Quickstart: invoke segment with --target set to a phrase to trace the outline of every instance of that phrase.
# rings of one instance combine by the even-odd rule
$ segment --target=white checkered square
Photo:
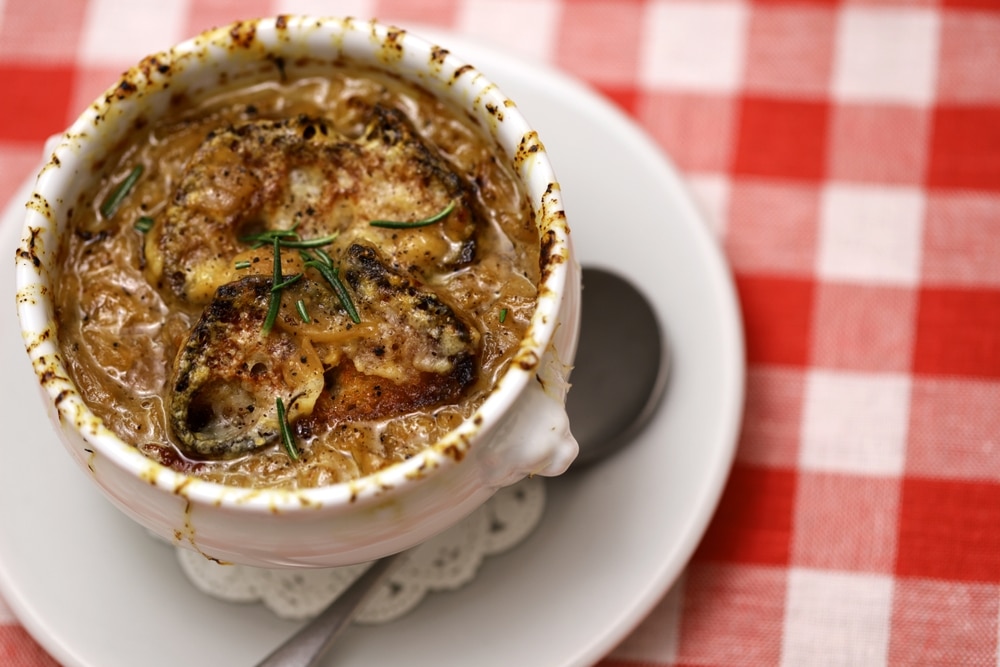
[[[661,664],[673,664],[677,657],[680,627],[684,597],[684,581],[683,576],[670,590],[639,626],[608,656],[614,660]]]
[[[133,65],[145,56],[155,52],[167,49],[185,37],[186,19],[189,0],[179,0],[171,2],[121,2],[114,0],[89,0],[79,50],[79,63],[86,66],[123,68]]]
[[[892,603],[893,583],[891,577],[794,568],[789,573],[781,664],[791,666],[809,665],[814,667],[825,666],[883,665],[887,663]]]
[[[473,37],[479,37],[529,61],[550,61],[558,41],[556,37],[561,5],[554,0],[480,0],[461,3],[456,24],[458,30]]]
[[[652,2],[648,8],[643,23],[642,49],[640,53],[640,81],[651,88],[692,90],[712,92],[735,92],[744,72],[746,32],[748,13],[746,3],[731,1],[709,3],[697,2]]]
[[[707,224],[716,239],[721,239],[725,233],[730,199],[731,181],[722,174],[701,172],[688,174],[686,179],[691,191],[695,203],[703,214]]]
[[[272,14],[331,15],[345,17],[353,17],[364,20],[372,19],[376,15],[375,0],[339,0],[334,3],[318,3],[314,0],[273,0]]]
[[[817,370],[807,374],[804,400],[799,460],[802,467],[809,470],[876,475],[899,475],[903,471],[908,427],[911,379],[903,374],[870,374]]]
[[[870,186],[841,184],[834,184],[824,189],[821,196],[818,262],[818,274],[825,279],[870,282],[893,285],[915,285],[919,276],[924,213],[926,206],[925,196],[915,187]]]
[[[935,13],[927,9],[865,6],[845,8],[840,18],[836,42],[832,93],[843,100],[893,102],[927,104],[933,99],[937,76],[937,67],[939,20]]]

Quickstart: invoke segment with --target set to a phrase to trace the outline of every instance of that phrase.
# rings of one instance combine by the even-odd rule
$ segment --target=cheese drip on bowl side
[[[103,169],[102,185],[74,207],[56,300],[59,337],[70,371],[88,405],[117,435],[160,463],[202,478],[234,486],[307,488],[355,479],[413,455],[458,425],[481,404],[515,352],[535,306],[540,247],[528,200],[496,147],[467,118],[424,91],[371,71],[346,69],[332,74],[223,93],[192,109],[181,100],[171,122],[140,128]],[[327,241],[314,247],[272,246],[276,231],[284,240]],[[130,174],[139,174],[112,212],[106,206]],[[372,226],[378,220],[426,225]],[[348,300],[329,281],[332,272]],[[268,317],[273,298],[281,306]]]

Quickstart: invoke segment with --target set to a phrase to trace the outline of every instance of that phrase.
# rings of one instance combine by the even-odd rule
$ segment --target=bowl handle
[[[502,425],[497,435],[498,442],[503,444],[496,449],[495,458],[488,467],[493,477],[488,482],[497,489],[517,482],[529,475],[554,476],[562,474],[576,458],[579,449],[577,441],[571,432],[564,400],[547,392],[540,381],[531,381],[510,411],[510,416]]]

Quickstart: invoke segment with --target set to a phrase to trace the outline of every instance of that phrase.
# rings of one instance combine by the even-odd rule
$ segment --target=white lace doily
[[[510,549],[525,539],[539,522],[545,506],[545,489],[543,479],[535,477],[526,479],[497,493],[485,504],[453,528],[411,550],[402,563],[392,571],[381,585],[360,607],[353,618],[355,622],[370,624],[383,623],[402,616],[418,605],[428,592],[457,589],[473,579],[485,557]],[[214,597],[228,601],[247,603],[261,602],[281,618],[297,620],[312,617],[323,609],[368,568],[368,563],[337,568],[321,569],[272,569],[235,565],[221,565],[191,550],[177,548],[176,553],[183,572],[198,589]]]

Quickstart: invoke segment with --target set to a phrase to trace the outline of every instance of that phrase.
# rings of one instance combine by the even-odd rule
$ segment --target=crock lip
[[[28,204],[22,239],[16,255],[17,309],[28,354],[36,373],[65,428],[75,430],[91,448],[125,472],[192,503],[253,512],[295,512],[380,501],[398,490],[432,478],[446,468],[461,464],[477,433],[486,434],[506,415],[529,381],[533,381],[556,331],[561,302],[568,284],[570,238],[555,173],[540,140],[524,158],[520,168],[539,228],[540,239],[551,233],[551,243],[541,248],[548,253],[534,313],[515,359],[477,410],[458,427],[411,458],[361,478],[325,486],[291,490],[235,487],[207,481],[158,464],[108,430],[82,399],[63,364],[55,330],[47,326],[31,329],[32,321],[52,323],[51,304],[40,298],[23,296],[45,294],[50,274],[34,262],[33,240],[41,230],[54,234],[53,221],[41,209],[59,197],[45,197],[45,192],[59,191],[60,180],[72,177],[74,142],[88,140],[116,101],[115,90],[149,60],[167,64],[204,49],[206,44],[230,44],[237,38],[237,28],[252,26],[256,34],[276,37],[268,51],[277,52],[298,33],[317,29],[341,39],[352,33],[370,36],[374,45],[390,43],[401,52],[415,52],[437,65],[427,68],[428,75],[443,80],[447,72],[454,75],[448,86],[462,86],[471,96],[471,109],[487,131],[490,118],[509,129],[508,136],[526,137],[534,131],[509,98],[471,64],[435,44],[405,30],[373,19],[282,15],[244,21],[209,30],[145,59],[128,71],[80,115],[52,151],[52,157],[40,173]],[[518,145],[504,146],[513,161]],[[504,109],[500,121],[489,109]]]

